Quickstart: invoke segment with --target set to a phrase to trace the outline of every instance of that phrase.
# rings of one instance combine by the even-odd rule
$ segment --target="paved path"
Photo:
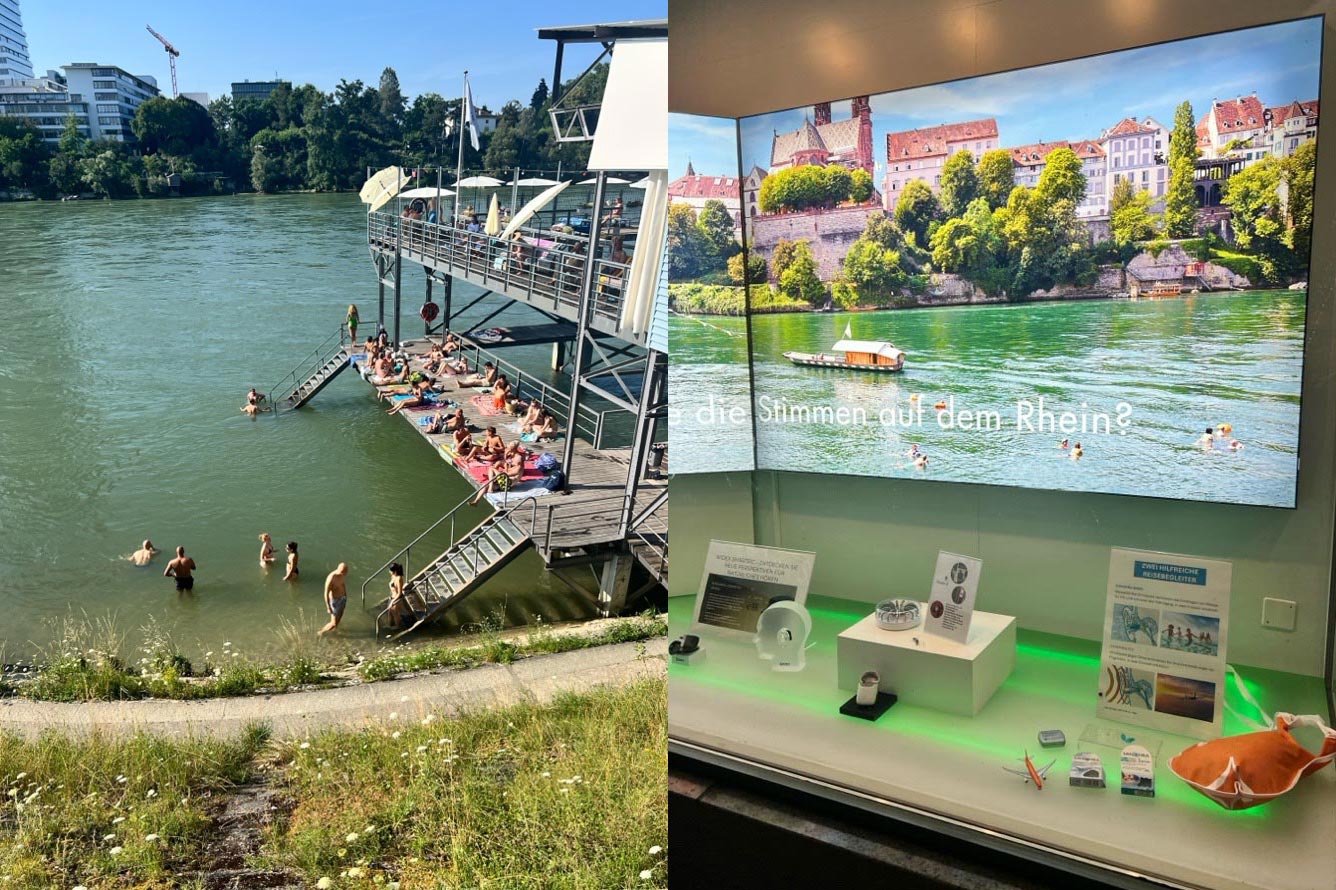
[[[253,723],[267,723],[279,738],[297,736],[331,727],[355,728],[387,719],[416,720],[429,713],[451,716],[461,712],[515,704],[526,701],[549,702],[563,692],[581,692],[608,685],[624,685],[642,678],[666,675],[667,639],[660,637],[641,643],[623,643],[522,659],[510,665],[487,664],[468,669],[421,675],[412,678],[285,694],[190,701],[157,700],[124,702],[54,703],[12,698],[0,700],[0,729],[31,739],[49,728],[68,734],[128,735],[141,731],[170,736],[236,734]]]

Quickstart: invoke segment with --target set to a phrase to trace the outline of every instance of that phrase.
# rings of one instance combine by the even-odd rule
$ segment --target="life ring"
[[[438,316],[440,311],[439,305],[432,302],[427,302],[422,307],[420,311],[420,316],[425,322],[430,323],[434,321]]]

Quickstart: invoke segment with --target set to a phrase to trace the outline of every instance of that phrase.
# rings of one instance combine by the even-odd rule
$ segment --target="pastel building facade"
[[[740,231],[741,223],[741,181],[735,177],[701,175],[696,173],[693,166],[689,161],[686,174],[668,184],[669,203],[690,206],[697,215],[708,201],[715,200],[722,202],[733,221],[735,232]]]
[[[886,209],[893,210],[906,183],[916,179],[924,181],[935,193],[940,190],[941,168],[949,157],[959,151],[970,151],[977,161],[984,152],[999,147],[996,118],[981,119],[887,134],[886,164],[883,182],[883,198]]]
[[[1110,203],[1114,189],[1120,181],[1130,180],[1137,189],[1150,192],[1157,210],[1162,208],[1169,181],[1167,158],[1170,130],[1153,118],[1148,117],[1139,121],[1133,118],[1125,118],[1103,132],[1098,143],[1106,155],[1106,206]]]

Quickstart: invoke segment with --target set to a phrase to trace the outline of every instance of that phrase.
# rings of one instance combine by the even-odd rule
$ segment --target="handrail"
[[[527,507],[530,511],[529,534],[526,536],[532,538],[534,529],[537,523],[537,503],[535,499],[529,498],[516,503],[497,512],[483,520],[473,527],[461,538],[460,542],[487,526],[494,526],[504,519],[508,519],[518,511]],[[482,534],[477,534],[464,546],[471,549],[473,575],[475,579],[480,570]],[[375,631],[379,640],[382,620],[391,610],[388,602],[386,608],[380,611],[375,617]],[[441,552],[442,556],[453,550],[458,542],[452,540],[449,546]],[[410,594],[406,585],[405,598]],[[363,598],[365,593],[365,588],[367,581],[363,586]],[[431,564],[439,563],[439,559]],[[424,606],[427,601],[423,598]],[[460,553],[466,552],[462,549]],[[443,521],[444,517],[437,524]]]
[[[584,267],[589,255],[586,241],[567,238],[560,233],[524,226],[516,232],[538,243],[518,239],[505,240],[447,222],[433,223],[403,218],[381,211],[368,214],[368,242],[371,247],[386,250],[396,248],[423,261],[430,259],[482,280],[483,286],[523,289],[532,303],[573,310],[579,309]],[[622,284],[629,273],[629,265],[595,256],[599,274],[593,278],[598,288],[593,300],[593,315],[618,334],[622,332]],[[608,237],[635,238],[639,228],[633,219],[622,219],[622,225]],[[395,236],[401,226],[405,237],[399,240]]]
[[[365,595],[369,584],[403,556],[406,582],[412,577],[409,573],[409,562],[412,547],[420,542],[448,519],[451,520],[450,540],[443,552],[447,551],[455,544],[454,525],[454,515],[475,497],[475,493],[470,492],[466,497],[453,507],[444,515],[365,579],[361,587],[361,606],[365,611]]]
[[[276,392],[282,399],[294,392],[298,385],[311,377],[313,373],[330,360],[336,353],[331,343],[337,338],[339,351],[347,344],[348,335],[346,322],[341,322],[336,333],[332,334],[305,356],[292,371],[281,380],[269,388],[267,398],[272,409],[276,414],[279,410],[278,400],[274,399]]]

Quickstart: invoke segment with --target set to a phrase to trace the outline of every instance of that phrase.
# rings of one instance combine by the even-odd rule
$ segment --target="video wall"
[[[714,163],[737,181],[738,253],[687,233],[670,244],[692,255],[717,252],[713,266],[679,264],[680,282],[746,291],[749,368],[736,349],[722,351],[674,332],[672,363],[689,367],[707,355],[726,364],[710,374],[735,385],[750,376],[756,466],[768,469],[989,484],[1286,507],[1295,506],[1319,97],[1322,19],[1314,17],[901,91],[852,97],[739,120],[740,165],[719,152]],[[675,452],[676,472],[707,472],[728,442],[693,458],[691,443]],[[679,300],[677,324],[715,322],[709,300]],[[673,389],[673,400],[689,410],[703,394]]]

